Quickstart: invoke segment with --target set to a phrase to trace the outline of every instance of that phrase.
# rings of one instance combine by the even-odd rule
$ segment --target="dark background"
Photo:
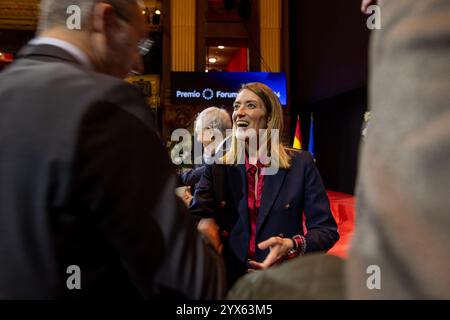
[[[290,14],[290,60],[291,78],[290,85],[291,101],[292,137],[294,134],[296,117],[300,115],[303,144],[303,148],[307,150],[309,137],[310,113],[314,113],[314,130],[316,162],[327,189],[354,194],[357,165],[358,152],[364,113],[367,108],[367,66],[368,62],[367,51],[370,32],[366,26],[366,17],[360,11],[360,0],[341,0],[329,1],[303,0],[291,0],[289,4]]]

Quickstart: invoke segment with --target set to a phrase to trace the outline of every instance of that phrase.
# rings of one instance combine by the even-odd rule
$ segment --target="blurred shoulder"
[[[297,167],[300,166],[305,166],[314,165],[314,161],[311,154],[308,151],[291,148],[285,148],[286,151],[291,158],[291,168]]]
[[[91,82],[95,84],[97,89],[102,96],[106,97],[110,100],[126,101],[131,98],[136,99],[141,103],[145,103],[143,97],[138,88],[134,85],[122,79],[117,78],[107,75],[92,71],[89,74],[89,78],[91,78]],[[123,98],[125,94],[126,98]]]
[[[249,273],[239,279],[229,292],[226,298],[229,300],[303,300],[344,299],[346,296],[345,290],[344,275],[345,261],[335,256],[322,253],[314,253],[303,257],[290,260],[280,265],[261,271]]]
[[[145,125],[153,130],[157,130],[152,113],[139,89],[134,85],[123,80],[95,72],[90,72],[91,81],[95,82],[95,87],[97,91],[97,95],[94,97],[93,102],[98,102],[105,103],[118,108],[132,115],[141,122],[145,123]]]

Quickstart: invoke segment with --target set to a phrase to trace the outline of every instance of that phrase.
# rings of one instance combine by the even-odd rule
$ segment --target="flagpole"
[[[315,162],[315,157],[314,134],[314,123],[313,114],[311,111],[310,124],[309,141],[308,146],[308,150],[311,154]]]

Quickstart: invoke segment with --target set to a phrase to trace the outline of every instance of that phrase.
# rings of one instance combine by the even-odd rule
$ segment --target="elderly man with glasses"
[[[146,29],[139,2],[130,0],[42,0],[38,36],[21,51],[16,61],[0,75],[0,299],[109,298],[159,298],[216,299],[224,295],[223,264],[221,259],[200,237],[190,216],[184,213],[174,194],[177,179],[165,149],[158,137],[151,113],[137,89],[121,79],[132,71],[139,72],[144,69],[140,53],[148,52],[149,41],[145,41]],[[80,29],[71,30],[67,25],[69,6],[77,6],[81,15]]]

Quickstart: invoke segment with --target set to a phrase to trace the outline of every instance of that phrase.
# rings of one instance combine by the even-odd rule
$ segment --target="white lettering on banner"
[[[205,88],[201,93],[195,90],[193,91],[185,91],[177,90],[176,93],[176,98],[194,99],[203,98],[203,100],[207,100],[208,101],[214,99],[212,98],[227,99],[234,99],[238,96],[236,92],[231,92],[215,91],[209,88]],[[280,96],[280,93],[275,93],[279,96]]]
[[[195,90],[191,92],[187,92],[178,90],[176,92],[176,97],[179,98],[200,98],[201,94]]]
[[[233,99],[237,97],[237,93],[235,92],[227,92],[217,91],[216,93],[216,97],[219,98],[233,98]]]

